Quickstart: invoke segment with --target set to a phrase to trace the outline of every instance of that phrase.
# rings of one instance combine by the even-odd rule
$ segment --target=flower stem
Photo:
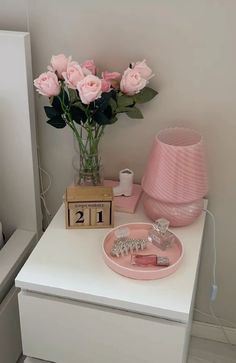
[[[88,174],[92,180],[92,185],[100,184],[101,180],[100,179],[100,160],[98,156],[98,145],[101,137],[104,131],[105,125],[97,125],[94,121],[91,115],[90,111],[88,107],[84,109],[87,119],[85,123],[80,125],[81,130],[84,129],[86,133],[86,138],[84,142],[82,133],[79,133],[76,124],[73,119],[70,113],[70,109],[64,104],[64,96],[62,99],[58,96],[64,115],[66,124],[71,128],[75,136],[79,146],[80,152],[80,169],[79,184]]]

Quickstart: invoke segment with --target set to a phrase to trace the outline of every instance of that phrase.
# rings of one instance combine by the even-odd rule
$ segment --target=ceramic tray
[[[110,252],[114,242],[117,238],[116,235],[116,231],[122,227],[128,228],[130,233],[129,237],[133,238],[146,239],[150,230],[152,228],[152,224],[148,223],[130,223],[115,228],[110,231],[106,236],[103,243],[103,256],[106,263],[112,270],[124,276],[135,279],[147,280],[163,278],[175,272],[178,268],[181,263],[183,258],[184,252],[183,246],[180,240],[175,236],[174,242],[173,242],[171,247],[163,251],[155,246],[150,242],[148,242],[147,246],[144,250],[138,253],[147,254],[155,254],[159,256],[167,256],[171,264],[167,267],[155,266],[143,267],[132,265],[130,263],[131,254],[126,255],[128,256],[115,257],[111,256]]]

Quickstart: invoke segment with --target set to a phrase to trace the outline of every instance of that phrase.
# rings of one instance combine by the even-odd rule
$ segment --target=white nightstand
[[[64,206],[62,206],[16,279],[16,286],[21,288],[19,302],[23,347],[24,355],[58,363],[181,363],[186,362],[199,265],[199,261],[205,218],[204,212],[195,223],[187,227],[172,230],[182,240],[185,250],[184,260],[177,272],[163,279],[148,281],[134,280],[120,276],[108,268],[103,261],[101,248],[103,240],[109,229],[65,230]],[[137,212],[133,214],[115,213],[115,225],[136,222],[151,222],[143,213],[141,202]]]

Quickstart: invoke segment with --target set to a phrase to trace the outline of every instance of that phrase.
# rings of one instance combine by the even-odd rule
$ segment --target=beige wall
[[[130,61],[146,58],[156,74],[151,85],[161,92],[158,97],[148,104],[143,105],[144,120],[132,120],[122,116],[117,123],[107,128],[102,143],[102,153],[106,176],[117,176],[117,171],[126,166],[135,170],[136,180],[140,181],[148,152],[154,136],[159,130],[167,126],[182,125],[195,128],[203,134],[207,145],[210,178],[209,207],[216,215],[217,227],[217,253],[218,257],[217,276],[219,291],[215,306],[216,313],[221,317],[228,320],[235,320],[235,304],[236,300],[235,273],[236,244],[234,227],[235,219],[235,202],[236,168],[234,160],[236,153],[236,47],[236,2],[232,0],[148,0],[144,1],[124,0],[115,1],[107,0],[44,0],[32,1],[28,0],[29,6],[34,76],[44,71],[52,54],[63,52],[81,61],[87,58],[94,58],[100,66],[112,70],[123,70]],[[56,130],[46,124],[43,109],[46,99],[36,97],[36,104],[40,151],[43,166],[52,176],[52,187],[48,195],[48,205],[53,215],[61,203],[63,191],[72,178],[71,158],[73,154],[72,137],[69,130]],[[205,236],[197,298],[197,307],[208,313],[209,285],[212,273],[212,234],[210,222],[208,220]],[[0,29],[26,30],[27,26],[24,0],[0,0]],[[206,321],[206,318],[198,315],[194,318]]]

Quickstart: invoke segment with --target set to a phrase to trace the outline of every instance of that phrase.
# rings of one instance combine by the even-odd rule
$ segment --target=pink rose
[[[119,87],[120,80],[121,78],[121,74],[118,72],[110,72],[106,71],[102,73],[102,77],[105,81],[110,82],[110,84],[113,88],[118,89]]]
[[[139,72],[133,69],[129,68],[127,68],[124,73],[121,79],[120,86],[121,91],[126,94],[131,96],[138,93],[138,92],[146,86],[147,82],[144,78],[142,78]]]
[[[81,64],[81,66],[84,71],[85,75],[91,74],[95,75],[96,73],[96,68],[95,64],[93,60],[87,60]],[[89,73],[86,72],[89,71]]]
[[[143,62],[137,62],[132,64],[132,69],[140,73],[140,76],[144,79],[148,81],[148,80],[154,76],[151,69],[147,66],[146,61],[146,60],[141,61]]]
[[[111,82],[109,81],[104,80],[106,79],[101,79],[102,84],[101,86],[102,92],[109,92],[111,89]]]
[[[101,97],[102,89],[102,81],[97,76],[93,75],[87,75],[84,79],[79,82],[77,86],[81,100],[84,104],[88,104],[93,101]]]
[[[67,58],[64,54],[60,54],[52,57],[50,62],[51,64],[52,65],[47,68],[51,71],[53,71],[57,72],[58,77],[61,78],[62,78],[62,73],[66,71],[68,63],[70,62],[71,57]]]
[[[50,97],[53,96],[57,96],[60,92],[61,88],[57,77],[55,73],[48,71],[48,72],[41,74],[38,78],[34,80],[34,84],[37,89],[37,92],[41,94],[42,95]]]
[[[110,72],[106,71],[102,73],[102,77],[106,80],[110,81],[111,80],[119,80],[121,78],[121,74],[118,72]]]
[[[68,64],[66,72],[62,72],[62,75],[65,80],[65,81],[68,86],[68,88],[75,89],[76,89],[78,82],[82,80],[84,78],[84,74],[82,69],[80,65],[76,62],[73,61],[69,63]]]

